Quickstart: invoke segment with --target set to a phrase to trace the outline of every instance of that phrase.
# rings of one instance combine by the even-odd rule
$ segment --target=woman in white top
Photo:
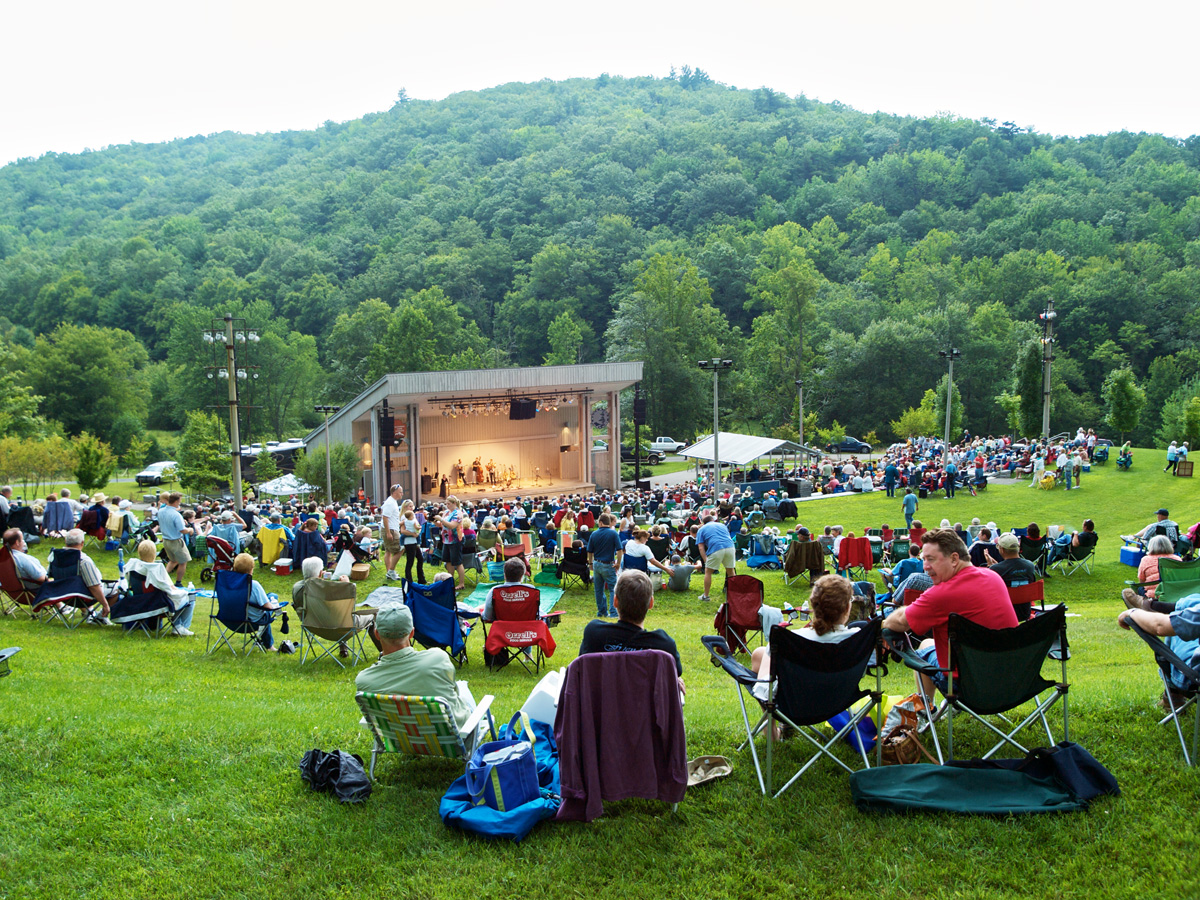
[[[669,578],[673,571],[670,567],[657,560],[648,546],[649,531],[640,528],[633,532],[634,537],[624,544],[621,566],[621,572],[635,568],[646,571],[649,576],[651,568],[656,568],[665,573],[665,578]],[[652,587],[657,587],[660,581],[664,585],[666,580],[651,578]],[[631,559],[644,560],[644,563],[629,564]]]
[[[846,626],[850,612],[853,590],[851,583],[841,576],[830,574],[821,577],[813,584],[809,600],[811,617],[809,622],[797,632],[801,637],[818,642],[837,643],[851,636],[854,632]],[[770,678],[769,645],[754,649],[751,659],[751,668],[763,682]],[[753,689],[754,696],[765,702],[767,698],[767,684],[756,684]],[[775,740],[779,737],[778,726],[775,727]]]
[[[425,577],[423,565],[423,557],[419,541],[422,526],[416,519],[413,501],[405,500],[400,508],[399,533],[406,560],[404,578],[412,584],[412,569],[415,561],[417,567],[418,583],[425,584]]]

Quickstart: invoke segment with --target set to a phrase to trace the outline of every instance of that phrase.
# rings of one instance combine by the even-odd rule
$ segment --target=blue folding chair
[[[437,647],[445,650],[459,668],[467,662],[466,639],[478,618],[478,614],[458,611],[452,579],[447,579],[428,585],[404,582],[406,601],[412,615],[416,642],[427,648]]]
[[[215,589],[217,610],[210,615],[206,651],[209,656],[223,645],[228,647],[235,656],[249,654],[255,647],[265,652],[260,640],[266,628],[270,626],[287,605],[287,601],[282,602],[278,609],[267,610],[251,604],[252,578],[250,574],[230,571],[217,571],[215,575]],[[250,616],[252,606],[261,613],[266,617],[251,621]],[[219,632],[213,644],[213,627],[215,621]],[[238,636],[242,637],[240,650],[233,645]]]

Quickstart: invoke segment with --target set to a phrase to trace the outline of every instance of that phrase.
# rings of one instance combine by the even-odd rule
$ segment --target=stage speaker
[[[526,420],[535,418],[536,414],[536,404],[535,400],[519,399],[511,400],[509,416],[510,420]]]
[[[638,396],[634,398],[633,407],[633,420],[635,425],[644,425],[646,411],[645,398]]]
[[[379,438],[381,446],[391,445],[395,443],[395,419],[391,416],[380,416],[379,421]]]

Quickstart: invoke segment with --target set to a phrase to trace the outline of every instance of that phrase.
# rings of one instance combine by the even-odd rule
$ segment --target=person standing
[[[187,548],[185,534],[187,530],[180,508],[182,496],[179,492],[172,492],[166,496],[166,503],[158,511],[158,522],[168,560],[166,568],[168,576],[174,572],[176,586],[182,586],[182,580],[186,575],[187,564],[192,558]]]
[[[1065,453],[1060,457],[1059,468],[1064,477],[1065,486],[1068,491],[1073,488],[1074,466],[1072,457]]]
[[[902,503],[902,508],[906,523],[906,527],[911,530],[915,514],[919,507],[919,502],[911,487],[905,489],[905,494]]]
[[[1178,450],[1176,441],[1172,441],[1168,447],[1166,457],[1167,463],[1163,471],[1167,472],[1175,469],[1178,461]]]
[[[381,521],[385,568],[385,579],[390,581],[401,580],[394,568],[401,555],[400,518],[399,503],[403,496],[403,490],[401,484],[393,484],[387,497],[381,508]]]
[[[446,571],[455,579],[455,590],[463,590],[465,586],[465,572],[462,560],[462,545],[464,530],[464,519],[457,496],[451,495],[447,497],[447,511],[436,518],[434,524],[442,528],[442,556]]]
[[[736,558],[735,543],[725,524],[718,521],[711,515],[706,515],[696,536],[696,540],[704,567],[704,592],[699,599],[703,601],[711,600],[711,583],[714,572],[724,567],[726,579],[735,574]]]
[[[945,477],[945,496],[949,499],[953,499],[955,493],[958,470],[953,460],[953,456],[948,456],[944,469]]]
[[[886,496],[892,499],[895,495],[895,489],[898,479],[899,473],[894,461],[889,461],[884,471],[883,482],[886,489]]]
[[[598,617],[616,618],[617,614],[613,599],[615,595],[616,573],[622,551],[619,535],[613,527],[614,520],[611,513],[602,513],[596,529],[590,535],[587,546],[588,559],[594,576],[594,590]]]

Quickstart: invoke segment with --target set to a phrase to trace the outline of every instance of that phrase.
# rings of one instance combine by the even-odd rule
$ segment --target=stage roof
[[[800,444],[786,440],[733,433],[719,432],[719,450],[722,463],[744,465],[756,459],[776,453],[792,453],[812,455],[819,455],[818,451]],[[711,435],[682,450],[679,455],[700,460],[713,460],[713,439]]]

